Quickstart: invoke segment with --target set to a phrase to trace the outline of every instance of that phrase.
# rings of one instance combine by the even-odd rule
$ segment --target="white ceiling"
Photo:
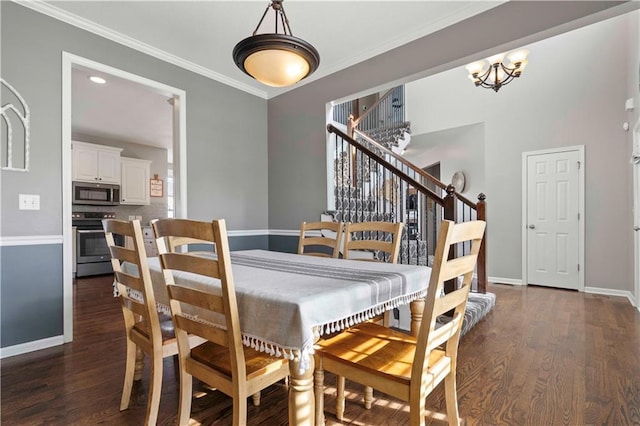
[[[20,3],[62,20],[266,99],[288,91],[499,5],[504,1],[325,1],[285,0],[284,5],[293,34],[313,44],[320,53],[320,67],[312,76],[289,88],[273,88],[263,85],[241,72],[232,61],[232,51],[235,44],[253,32],[269,1],[42,1]],[[98,87],[77,70],[73,76],[74,130],[141,143],[166,146],[171,140],[171,122],[162,120],[166,105],[152,92],[147,99],[142,88],[119,79],[113,79],[106,85]],[[273,26],[266,20],[274,15],[270,11],[259,33],[272,31]]]

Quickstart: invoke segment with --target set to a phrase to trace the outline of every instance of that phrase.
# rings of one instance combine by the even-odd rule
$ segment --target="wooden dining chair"
[[[459,425],[456,385],[456,368],[459,337],[473,274],[485,228],[485,221],[474,221],[455,224],[449,221],[443,221],[441,227],[425,303],[422,320],[417,337],[413,337],[370,322],[362,323],[330,339],[317,342],[315,355],[316,359],[315,389],[322,389],[324,371],[329,371],[364,385],[369,386],[409,403],[411,425],[425,425],[425,400],[428,394],[444,380],[447,417],[450,425]],[[471,240],[470,253],[448,261],[449,250],[452,245]],[[338,383],[336,415],[342,421],[344,412],[344,381]],[[323,392],[316,392],[316,423],[323,424]],[[444,282],[461,276],[462,280],[458,288],[446,295],[442,293]],[[436,325],[436,317],[453,310],[453,317],[443,325]]]
[[[298,254],[326,257],[338,258],[340,253],[342,237],[342,232],[343,226],[342,222],[317,221],[315,222],[302,222],[300,228],[299,242],[298,249]],[[311,236],[307,233],[314,232],[321,234]],[[325,248],[326,251],[322,251],[321,248]]]
[[[402,235],[403,223],[399,222],[367,221],[369,222],[347,223],[345,231],[344,258],[352,260],[370,261],[379,262],[396,263],[399,255],[399,249]],[[391,315],[392,311],[388,310],[381,315],[372,318],[372,320],[387,327],[391,325]],[[373,398],[373,390],[370,386],[365,386],[364,393],[364,407],[370,410]],[[344,378],[338,376],[338,381],[344,382]],[[360,238],[354,238],[356,234]]]
[[[151,369],[149,391],[145,420],[145,425],[156,425],[161,393],[163,370],[163,358],[179,354],[171,317],[161,318],[158,313],[151,279],[148,267],[141,226],[139,220],[129,221],[107,219],[102,222],[111,257],[112,266],[124,317],[126,336],[126,356],[125,377],[121,399],[120,410],[124,410],[129,407],[136,366],[137,352],[142,351],[149,355]],[[122,265],[125,261],[133,265],[138,272],[133,274],[124,272]],[[125,246],[116,245],[114,234],[124,236],[123,241],[129,239],[130,243]],[[190,335],[186,344],[195,345],[201,343],[203,339]]]
[[[403,222],[368,221],[370,222],[347,223],[345,230],[344,258],[355,260],[382,261],[395,264],[398,258],[403,226]],[[354,238],[354,234],[358,234],[358,238]],[[359,254],[365,252],[365,257]]]
[[[288,361],[283,358],[276,358],[250,348],[243,346],[225,221],[201,222],[182,219],[163,219],[152,223],[157,238],[167,237],[205,240],[214,244],[217,256],[205,256],[201,253],[188,252],[180,253],[168,251],[165,246],[159,255],[168,290],[173,320],[179,347],[180,371],[179,425],[189,425],[192,395],[192,380],[193,376],[233,398],[233,425],[245,425],[247,414],[246,397],[259,393],[263,389],[287,377],[289,373]],[[220,289],[209,292],[183,286],[174,280],[174,271],[197,274],[220,280]],[[207,341],[191,349],[187,341],[187,334],[199,335]],[[207,319],[217,315],[225,324],[216,324]],[[189,313],[198,308],[204,314],[195,317]]]

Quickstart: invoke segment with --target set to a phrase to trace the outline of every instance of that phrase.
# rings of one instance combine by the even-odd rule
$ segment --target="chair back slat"
[[[224,314],[224,301],[222,296],[220,296],[190,288],[173,285],[169,285],[168,288],[169,294],[171,298],[187,304],[219,313]]]
[[[142,317],[147,317],[146,311],[146,307],[144,303],[133,298],[125,296],[121,296],[122,300],[122,304],[129,310],[133,313],[138,315]]]
[[[174,317],[174,321],[176,321],[177,327],[187,332],[187,333],[199,336],[209,341],[225,347],[229,346],[229,341],[227,332],[225,329],[217,328],[205,323],[197,321],[191,318],[185,316],[181,314]]]
[[[429,340],[427,350],[429,351],[434,349],[441,345],[448,340],[454,336],[463,318],[463,317],[459,312],[448,322],[435,329],[431,334]]]
[[[441,297],[439,297],[434,305],[434,315],[438,316],[446,313],[450,311],[464,302],[468,295],[468,292],[463,288],[455,290]]]
[[[134,264],[138,264],[138,255],[136,251],[132,249],[127,248],[118,246],[110,246],[109,251],[112,258],[117,258],[121,262],[128,262]]]
[[[132,275],[122,271],[114,271],[114,276],[115,280],[126,288],[130,288],[139,292],[145,292],[144,284],[143,280],[139,277]]]
[[[196,253],[192,252],[188,252],[188,254],[180,253],[161,253],[159,256],[164,268],[167,269],[189,272],[214,278],[220,278],[219,266],[217,260],[202,257],[200,252]]]
[[[359,251],[382,252],[387,253],[387,263],[397,263],[402,234],[403,222],[391,222],[371,221],[369,222],[346,223],[345,236],[344,256],[346,260],[354,256],[353,251]],[[362,239],[354,239],[354,233],[362,233]],[[388,239],[389,235],[393,236],[389,242]],[[374,260],[372,259],[363,259],[359,258],[358,260]],[[384,239],[378,239],[381,235]]]
[[[342,222],[318,221],[314,222],[301,222],[298,250],[298,254],[312,255],[314,256],[338,258],[341,246],[343,225]],[[321,234],[320,236],[314,235],[308,236],[307,234],[314,231]],[[319,251],[319,247],[326,247],[328,252]]]

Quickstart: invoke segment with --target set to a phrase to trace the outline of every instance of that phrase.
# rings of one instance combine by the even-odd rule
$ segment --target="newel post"
[[[457,198],[454,186],[449,184],[446,189],[447,194],[444,198],[444,220],[450,220],[456,223],[457,215]],[[449,293],[455,290],[457,285],[456,279],[452,279],[445,282],[444,287],[445,293]],[[449,253],[449,259],[457,258],[457,249],[456,245],[451,245]]]
[[[477,263],[477,291],[480,293],[486,293],[488,279],[487,272],[487,233],[485,229],[485,232],[478,256]],[[486,196],[483,192],[478,195],[477,210],[477,219],[480,220],[487,221],[486,208]]]

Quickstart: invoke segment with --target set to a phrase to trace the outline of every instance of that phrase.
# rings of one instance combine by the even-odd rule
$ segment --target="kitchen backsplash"
[[[148,224],[150,220],[158,218],[167,218],[167,207],[166,203],[151,203],[153,204],[141,206],[129,205],[107,206],[77,205],[72,205],[72,212],[114,212],[117,219],[128,220],[130,216],[142,216],[141,222],[143,226]]]

